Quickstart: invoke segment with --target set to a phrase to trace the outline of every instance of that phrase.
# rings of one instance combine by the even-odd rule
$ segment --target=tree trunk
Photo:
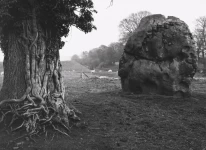
[[[200,49],[198,48],[197,47],[197,52],[198,62],[200,57],[200,55],[199,57],[200,53]]]
[[[23,49],[21,49],[19,44],[18,39],[15,34],[11,33],[10,32],[9,37],[8,48],[6,52],[5,54],[4,52],[4,64],[3,62],[4,70],[4,77],[3,84],[2,88],[0,92],[0,100],[9,99],[15,99],[19,98],[23,95],[24,95],[26,87],[25,78],[25,55]]]
[[[22,32],[20,33],[17,31],[10,30],[8,34],[8,48],[4,54],[4,79],[2,88],[0,92],[0,106],[4,109],[5,104],[9,104],[10,108],[14,109],[19,113],[15,113],[12,115],[16,116],[20,115],[23,119],[23,123],[19,127],[25,127],[29,133],[33,133],[38,131],[48,122],[56,130],[58,129],[54,126],[53,122],[59,123],[67,129],[69,125],[69,119],[79,119],[74,113],[78,111],[74,108],[69,108],[66,104],[64,98],[65,93],[65,89],[63,84],[62,67],[60,61],[58,43],[56,49],[49,49],[49,43],[45,40],[50,36],[46,34],[50,31],[44,31],[41,27],[37,22],[35,14],[35,8],[32,11],[32,16],[31,20],[25,20],[21,22],[22,26],[21,27]],[[3,120],[4,114],[1,120]]]

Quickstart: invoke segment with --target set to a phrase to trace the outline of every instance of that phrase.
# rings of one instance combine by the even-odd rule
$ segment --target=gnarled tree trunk
[[[22,124],[15,129],[14,130],[24,127],[30,133],[36,133],[45,128],[45,124],[49,124],[56,130],[60,131],[53,123],[58,123],[67,129],[69,125],[69,118],[76,119],[79,118],[75,115],[76,109],[72,109],[67,106],[64,99],[65,91],[63,83],[62,68],[60,61],[58,43],[56,44],[56,48],[50,46],[50,31],[42,28],[36,18],[35,9],[31,10],[32,18],[18,23],[19,30],[10,30],[8,34],[8,47],[4,54],[4,79],[2,88],[0,92],[0,106],[2,114],[0,121],[3,121],[7,114],[11,113],[13,117],[10,124],[12,124],[19,116],[23,119]],[[16,111],[10,111],[11,109]]]

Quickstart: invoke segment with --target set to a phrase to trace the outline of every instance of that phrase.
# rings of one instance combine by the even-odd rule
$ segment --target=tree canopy
[[[71,104],[68,107],[65,100],[65,88],[63,83],[62,68],[59,55],[59,49],[61,49],[64,44],[62,37],[66,37],[69,33],[70,26],[74,26],[86,33],[91,31],[96,28],[93,24],[93,13],[97,12],[93,9],[93,0],[0,0],[0,46],[4,54],[4,76],[3,85],[0,92],[0,115],[4,114],[2,120],[7,117],[8,112],[12,112],[12,120],[10,125],[14,123],[17,118],[22,118],[22,124],[15,129],[25,128],[30,134],[36,134],[48,125],[52,127],[56,130],[66,135],[68,134],[57,129],[56,124],[62,125],[68,132],[69,123],[70,123],[69,119],[79,120],[75,113],[78,112]],[[6,107],[14,103],[11,108]]]
[[[21,35],[23,28],[21,22],[27,19],[32,17],[33,9],[37,15],[35,16],[43,31],[47,32],[45,37],[50,45],[50,49],[54,48],[58,45],[59,50],[64,44],[60,37],[67,36],[69,32],[70,26],[74,26],[86,33],[91,31],[92,29],[96,29],[92,22],[93,18],[92,14],[97,12],[93,8],[93,2],[90,0],[0,0],[0,35],[1,47],[4,52],[7,40],[7,32],[12,29],[15,32],[19,32]]]

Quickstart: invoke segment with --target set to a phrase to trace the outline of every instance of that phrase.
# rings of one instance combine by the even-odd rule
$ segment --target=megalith
[[[124,51],[119,63],[119,69],[118,74],[120,77],[123,91],[135,93],[149,94],[153,94],[186,96],[190,95],[190,85],[194,75],[197,69],[197,59],[195,51],[195,43],[192,35],[186,23],[178,18],[172,16],[166,17],[160,14],[152,15],[143,18],[140,23],[138,28],[128,40],[125,46]]]

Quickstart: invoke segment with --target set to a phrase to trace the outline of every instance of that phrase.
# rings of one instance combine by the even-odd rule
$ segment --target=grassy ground
[[[206,81],[194,81],[192,85],[192,97],[185,99],[151,95],[134,95],[122,93],[119,80],[110,78],[108,79],[100,79],[96,76],[103,76],[107,75],[111,77],[117,77],[117,73],[105,73],[107,72],[93,74],[87,73],[90,78],[84,77],[84,79],[80,78],[80,73],[70,72],[65,72],[66,98],[69,101],[84,114],[80,116],[82,120],[76,127],[71,127],[70,138],[50,131],[46,139],[44,135],[38,137],[34,137],[35,141],[30,141],[23,138],[10,143],[8,142],[23,134],[19,132],[9,136],[5,130],[0,131],[0,150],[6,150],[13,149],[18,144],[19,149],[30,150],[133,150],[201,150],[206,149],[206,94]]]

